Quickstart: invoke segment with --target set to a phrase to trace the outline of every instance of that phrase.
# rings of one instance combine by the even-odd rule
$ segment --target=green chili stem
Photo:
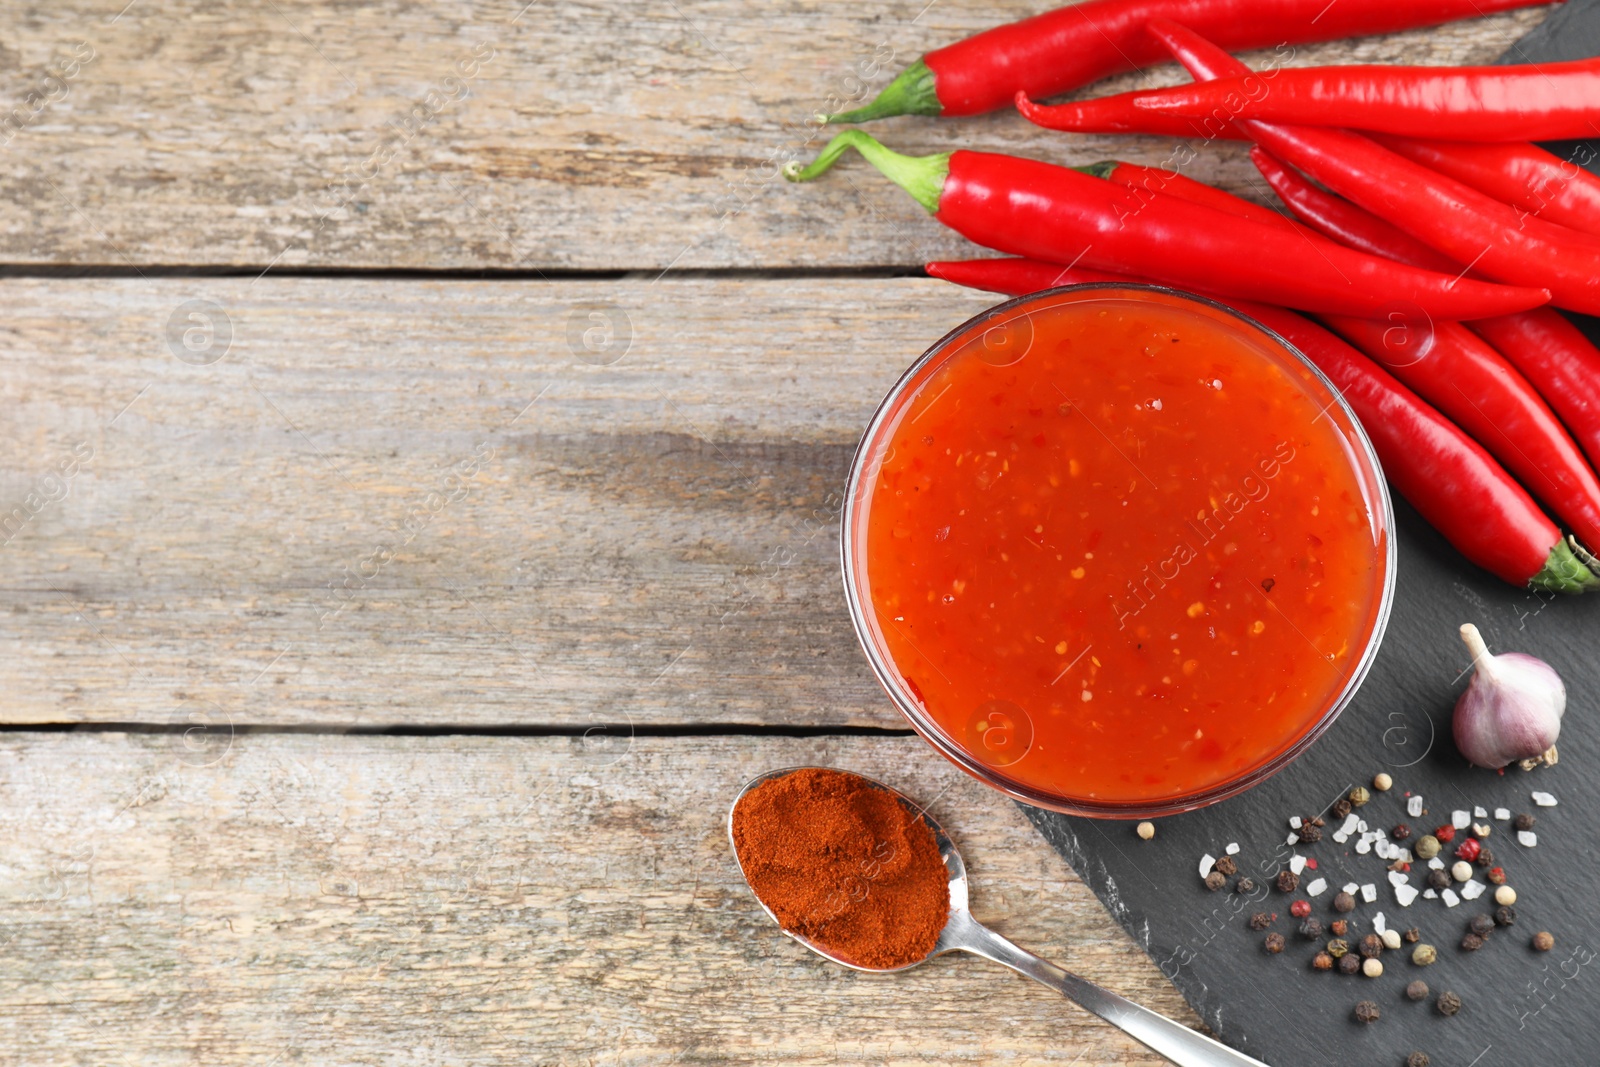
[[[935,77],[921,58],[903,71],[871,101],[860,108],[837,114],[824,116],[824,122],[831,124],[861,123],[881,118],[909,114],[938,116],[943,110],[935,91]]]
[[[831,168],[847,149],[854,148],[880,171],[912,196],[930,213],[937,213],[941,192],[948,174],[951,152],[919,157],[906,156],[888,149],[862,130],[845,130],[836,135],[810,165],[802,166],[795,160],[783,167],[784,178],[796,182],[812,180]]]
[[[1594,558],[1574,542],[1570,547],[1566,539],[1557,542],[1550,552],[1545,565],[1529,582],[1529,587],[1559,593],[1576,594],[1600,590],[1600,578],[1585,564],[1584,558]]]

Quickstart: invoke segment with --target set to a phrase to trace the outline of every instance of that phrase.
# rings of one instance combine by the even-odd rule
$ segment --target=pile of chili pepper
[[[791,181],[815,179],[852,147],[951,229],[1008,257],[927,264],[930,276],[1011,296],[1089,281],[1165,284],[1221,300],[1285,337],[1330,377],[1363,424],[1394,487],[1469,560],[1516,585],[1569,594],[1600,589],[1600,562],[1582,546],[1600,546],[1600,350],[1556,307],[1600,315],[1600,179],[1529,140],[1600,136],[1600,59],[1524,67],[1314,67],[1255,73],[1226,50],[1399,30],[1527,6],[1527,0],[1259,0],[1086,0],[929,52],[863,108],[826,119],[854,123],[899,114],[968,116],[1014,103],[1028,120],[1050,129],[1252,141],[1252,159],[1287,210],[1254,204],[1177,172],[1113,161],[1076,169],[968,149],[922,157],[900,156],[860,130],[841,131],[811,165],[786,168]],[[1171,57],[1193,76],[1194,84],[1045,106],[1033,100]]]

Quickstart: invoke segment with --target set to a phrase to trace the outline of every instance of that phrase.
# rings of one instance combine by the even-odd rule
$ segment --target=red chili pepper
[[[1600,544],[1600,483],[1579,448],[1535,389],[1503,356],[1458,322],[1438,322],[1424,329],[1347,316],[1324,316],[1324,322],[1436,407],[1482,445],[1587,544]]]
[[[1548,221],[1593,234],[1600,234],[1600,177],[1531,143],[1482,144],[1412,139],[1380,134],[1373,139],[1408,159],[1451,177],[1494,198]],[[1593,149],[1579,145],[1578,156],[1588,163],[1596,159]]]
[[[1227,213],[1264,222],[1279,228],[1299,229],[1298,224],[1277,211],[1241,198],[1218,188],[1188,177],[1173,168],[1147,166],[1112,160],[1074,168],[1085,173],[1123,185],[1141,194],[1151,196],[1166,194],[1193,203],[1202,204]]]
[[[1012,254],[1135,273],[1173,284],[1313,310],[1356,315],[1381,314],[1401,300],[1443,320],[1506,314],[1543,303],[1543,292],[1460,279],[1401,265],[1343,247],[1325,239],[1240,217],[1173,197],[1138,198],[1126,188],[1072,169],[1015,157],[962,150],[914,159],[892,152],[860,130],[840,132],[810,167],[785,167],[789,180],[809,180],[824,172],[852,146],[948,226],[979,244]]]
[[[1217,139],[1236,140],[1248,139],[1232,124],[1230,116],[1183,117],[1135,107],[1133,102],[1141,93],[1127,92],[1052,105],[1039,104],[1030,99],[1026,93],[1020,91],[1014,95],[1015,108],[1030,122],[1043,128],[1061,131],[1085,133],[1132,133],[1208,141]]]
[[[1465,558],[1516,586],[1572,594],[1600,590],[1600,579],[1590,572],[1529,495],[1481,446],[1366,357],[1329,331],[1291,311],[1229,298],[1225,302],[1284,337],[1322,370],[1339,390],[1369,435],[1389,481]],[[928,263],[928,274],[974,288],[1016,296],[1069,283],[1140,280],[1023,259],[992,259]]]
[[[1600,380],[1600,351],[1569,319],[1553,309],[1539,308],[1516,314],[1475,321],[1468,327],[1495,348],[1530,382],[1560,418],[1594,466],[1600,467],[1600,398],[1595,389]],[[1256,165],[1296,216],[1323,234],[1365,251],[1445,273],[1460,269],[1443,256],[1353,204],[1323,191],[1257,147],[1251,151]]]
[[[1600,314],[1600,239],[1530,217],[1461,183],[1397,155],[1368,138],[1344,129],[1280,125],[1237,118],[1234,124],[1272,154],[1434,248],[1500,281],[1550,288],[1555,305]],[[1168,24],[1153,24],[1150,29],[1196,77],[1207,78],[1224,69],[1224,52],[1184,28]]]
[[[1476,838],[1467,838],[1456,850],[1457,857],[1468,862],[1474,862],[1478,857],[1482,847]]]
[[[1278,123],[1349,127],[1422,138],[1483,142],[1516,142],[1595,137],[1600,131],[1600,58],[1530,65],[1462,67],[1363,65],[1294,68],[1278,71],[1269,92],[1263,92],[1259,75],[1242,76],[1142,93],[1133,106],[1185,116],[1206,116],[1223,107],[1240,117]]]
[[[1165,53],[1141,31],[1150,18],[1181,20],[1231,48],[1246,49],[1385,33],[1530,6],[1539,0],[1319,0],[1088,0],[991,29],[923,55],[863,108],[827,117],[831,123],[857,123],[900,114],[971,115],[1006,106],[1018,91],[1040,97],[1065,92],[1114,73],[1164,61]]]

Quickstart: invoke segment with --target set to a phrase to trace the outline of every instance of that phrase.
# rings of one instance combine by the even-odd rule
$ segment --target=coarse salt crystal
[[[1211,872],[1215,863],[1215,857],[1207,853],[1202,856],[1199,865],[1199,874],[1201,879],[1205,879]]]
[[[1400,848],[1396,859],[1401,863],[1409,864],[1413,862],[1413,856],[1409,849],[1405,848]]]
[[[1375,884],[1369,883],[1361,886],[1360,889],[1363,901],[1369,903],[1374,902],[1377,898],[1377,888]]]
[[[1387,928],[1385,914],[1380,911],[1375,914],[1372,920],[1372,924],[1373,930],[1381,936]]]
[[[1292,873],[1298,875],[1305,869],[1306,857],[1296,854],[1290,857],[1289,863],[1289,867]]]
[[[1299,829],[1302,825],[1302,819],[1298,816],[1291,816],[1288,821],[1289,826],[1294,829]]]
[[[1389,860],[1393,858],[1392,853],[1394,847],[1392,843],[1380,837],[1374,841],[1374,852],[1382,859]]]
[[[1431,888],[1428,888],[1422,892],[1422,896],[1426,899],[1436,899],[1438,896],[1438,892]]]
[[[1357,830],[1360,822],[1358,816],[1351,814],[1346,817],[1344,822],[1341,826],[1339,832],[1347,836]]]
[[[1511,818],[1511,811],[1507,808],[1501,807],[1494,810],[1494,818],[1501,820],[1505,820]]]
[[[1299,836],[1297,832],[1291,832],[1286,839],[1286,845],[1293,845],[1299,842]]]
[[[1347,843],[1348,835],[1344,833],[1336,831],[1332,836],[1332,838],[1336,843],[1341,844]]]
[[[1392,885],[1397,886],[1407,884],[1408,878],[1406,874],[1402,872],[1392,871],[1388,873],[1388,879]]]
[[[1409,798],[1407,804],[1407,812],[1410,817],[1415,818],[1421,817],[1423,813],[1423,797],[1419,793]]]
[[[1369,830],[1368,824],[1364,820],[1358,819],[1357,825],[1357,829],[1363,832],[1365,832]]]
[[[1359,891],[1359,884],[1353,882],[1345,884],[1342,888],[1342,891],[1348,893],[1353,894]]]
[[[1455,907],[1460,903],[1460,899],[1453,889],[1446,888],[1442,890],[1440,896],[1448,907]]]
[[[1558,805],[1557,799],[1551,794],[1547,792],[1536,791],[1531,794],[1532,801],[1538,806],[1545,807]]]
[[[1480,819],[1488,817],[1487,809],[1481,806],[1474,806],[1473,816]]]
[[[1531,848],[1537,846],[1537,834],[1533,831],[1517,831],[1517,841],[1523,846]]]
[[[1357,843],[1355,850],[1358,854],[1366,854],[1372,852],[1372,841],[1364,836]]]
[[[1435,856],[1428,861],[1429,868],[1436,870],[1444,869],[1446,865],[1444,861],[1439,857]]]
[[[1227,844],[1225,851],[1228,856],[1237,855],[1240,851],[1240,845],[1236,842]]]
[[[1316,897],[1322,894],[1327,888],[1327,883],[1325,879],[1321,878],[1317,878],[1308,884],[1306,888],[1307,895],[1311,897]]]
[[[1464,810],[1454,810],[1452,813],[1452,825],[1457,829],[1465,829],[1470,825],[1471,817],[1469,812]]]
[[[1396,901],[1403,907],[1409,907],[1418,896],[1418,890],[1408,883],[1395,886],[1395,893]]]
[[[1462,885],[1460,892],[1463,899],[1468,900],[1473,900],[1483,894],[1487,887],[1485,883],[1480,882],[1475,881],[1469,881]]]

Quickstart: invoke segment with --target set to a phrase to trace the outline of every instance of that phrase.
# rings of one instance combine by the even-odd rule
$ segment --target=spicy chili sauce
[[[1219,309],[1158,291],[1100,290],[1067,294],[971,331],[929,362],[886,417],[857,485],[854,552],[868,623],[911,696],[949,739],[982,764],[1027,788],[1099,807],[1177,802],[1234,784],[1271,764],[1321,723],[1361,664],[1377,622],[1388,565],[1383,498],[1351,420],[1319,376],[1262,331]]]

